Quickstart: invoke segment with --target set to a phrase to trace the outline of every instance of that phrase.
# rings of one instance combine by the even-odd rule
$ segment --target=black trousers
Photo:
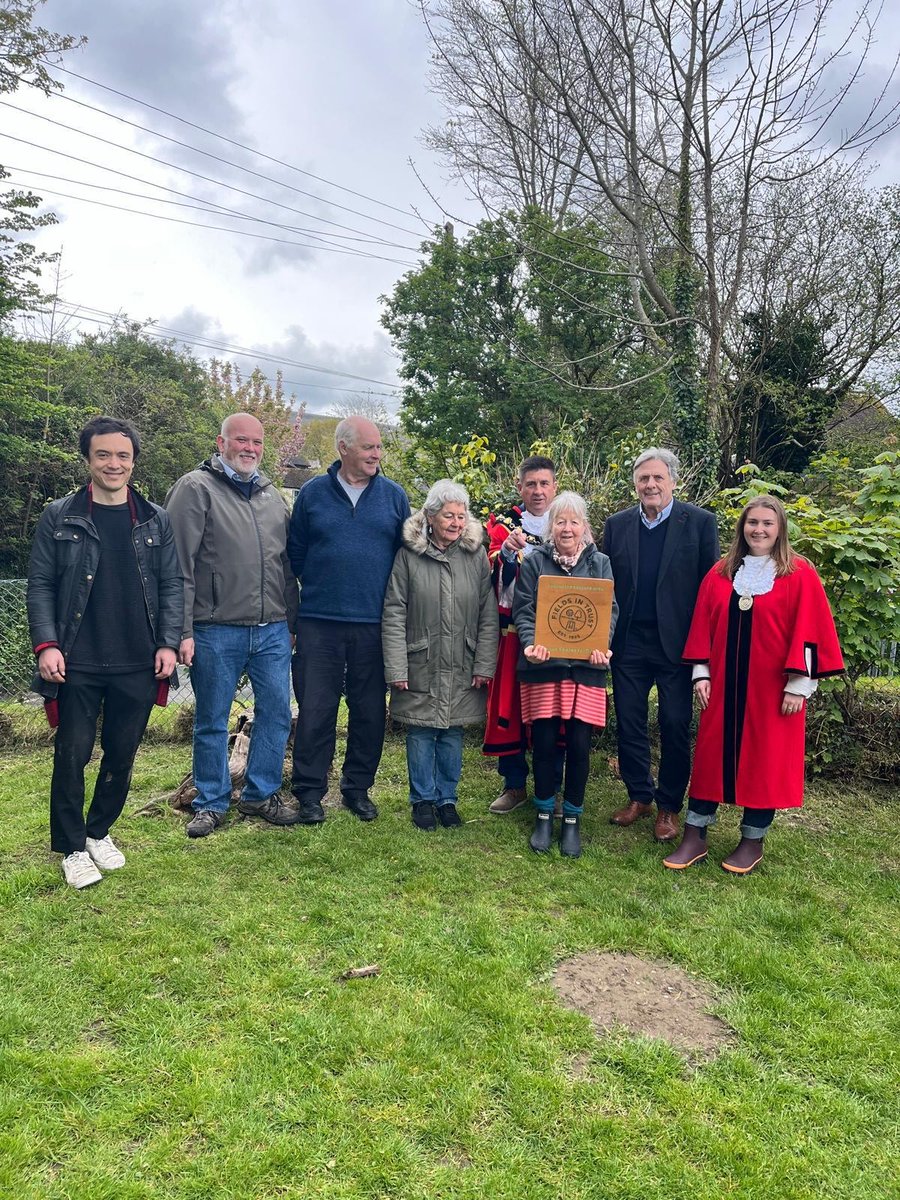
[[[95,674],[70,670],[58,694],[59,723],[56,732],[50,799],[51,849],[64,855],[84,850],[86,836],[96,839],[105,837],[123,809],[130,785],[134,760],[157,694],[158,684],[152,669],[124,674]],[[84,815],[85,793],[84,773],[93,751],[101,705],[103,709],[100,767],[86,820]]]
[[[327,778],[335,752],[337,716],[341,693],[345,689],[349,717],[347,741],[340,785],[343,795],[358,798],[366,795],[374,780],[383,750],[386,710],[386,690],[380,624],[300,619],[297,631],[297,670],[294,676],[299,709],[293,752],[292,791],[298,800],[321,800],[327,790]]]
[[[648,804],[655,801],[659,809],[676,812],[681,810],[690,776],[690,735],[693,701],[692,670],[689,665],[672,663],[664,654],[655,627],[633,626],[628,631],[625,647],[612,656],[611,664],[620,772],[630,800]],[[652,776],[648,727],[650,691],[655,684],[657,688],[660,738],[660,759],[657,783]]]
[[[566,743],[565,750],[565,777],[563,799],[576,808],[582,808],[589,773],[591,740],[594,726],[572,717],[564,722]],[[535,795],[542,800],[553,797],[559,785],[560,754],[557,746],[559,735],[560,721],[558,717],[536,719],[532,725],[533,765],[535,789]]]

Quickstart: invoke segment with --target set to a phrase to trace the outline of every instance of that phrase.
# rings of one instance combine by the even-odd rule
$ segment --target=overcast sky
[[[63,60],[69,70],[370,198],[364,198],[244,152],[110,91],[62,73],[65,96],[47,101],[27,87],[5,99],[55,122],[5,110],[0,129],[43,149],[1,138],[0,161],[14,167],[13,182],[28,182],[57,213],[61,222],[36,238],[43,249],[62,249],[60,295],[87,316],[118,311],[196,336],[395,384],[395,360],[378,320],[378,299],[415,260],[421,240],[443,215],[417,178],[409,159],[445,205],[473,221],[479,215],[460,190],[445,186],[441,171],[419,139],[422,128],[442,115],[427,87],[428,45],[420,17],[408,0],[254,0],[254,4],[189,0],[50,0],[39,13],[39,22],[57,31],[86,34],[89,43]],[[310,384],[382,392],[378,385],[284,366],[284,376],[313,411],[347,395]],[[270,241],[137,216],[63,197],[60,192],[194,222],[239,228],[276,239]],[[270,177],[260,178],[153,136],[105,114],[114,114]],[[145,199],[151,195],[188,204],[216,204],[275,223],[269,226]],[[62,128],[59,122],[168,162],[168,167]],[[49,174],[139,193],[128,196],[49,179]],[[163,184],[184,195],[164,192],[150,183]]]
[[[2,99],[37,116],[3,109],[0,138],[0,161],[13,168],[13,183],[30,185],[58,215],[61,222],[35,238],[44,250],[62,249],[59,294],[80,312],[84,328],[104,328],[87,320],[116,312],[191,336],[367,378],[367,383],[284,364],[284,379],[313,412],[352,393],[396,383],[395,360],[378,320],[378,299],[416,259],[419,244],[447,208],[461,222],[481,216],[460,188],[449,186],[420,138],[423,127],[444,119],[438,101],[427,89],[429,43],[416,5],[409,0],[135,0],[48,0],[37,19],[56,31],[87,35],[88,45],[67,55],[63,65],[94,83],[61,73],[65,95],[47,100],[28,87]],[[289,164],[281,167],[145,107],[155,106]],[[208,207],[213,204],[269,221],[271,225],[161,203],[163,199]],[[203,228],[100,208],[100,201],[202,224]],[[878,57],[887,62],[897,35],[896,21],[879,44]],[[180,140],[237,166],[165,141],[153,133]],[[138,194],[130,196],[86,187],[87,182]],[[417,179],[409,159],[441,203],[436,203]],[[212,230],[210,224],[243,229],[243,235]],[[117,116],[153,131],[134,129]],[[893,168],[882,182],[897,182]]]

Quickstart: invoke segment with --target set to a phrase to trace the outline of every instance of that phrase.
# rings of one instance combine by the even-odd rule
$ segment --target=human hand
[[[694,691],[698,701],[701,712],[708,707],[711,689],[711,683],[709,679],[698,679],[694,684]]]
[[[490,677],[475,675],[472,680],[472,687],[477,689],[479,688],[486,687],[490,682]]]
[[[605,653],[597,649],[591,651],[589,661],[591,665],[600,666],[608,666],[612,654],[611,650]]]
[[[38,670],[41,678],[48,682],[61,683],[65,681],[66,670],[64,656],[57,646],[43,649],[38,657]]]
[[[802,711],[804,703],[804,697],[790,693],[784,692],[781,708],[781,715],[785,716],[794,715]]]
[[[195,649],[194,638],[184,638],[180,645],[178,655],[178,662],[186,666],[190,667],[193,661]]]
[[[408,685],[408,681],[403,680],[401,681],[393,681],[390,686],[398,690],[404,691],[405,690],[409,690]]]
[[[523,550],[526,544],[526,537],[524,531],[520,528],[514,528],[507,537],[504,542],[502,548],[507,555],[511,557]]]
[[[156,651],[154,665],[155,677],[160,680],[167,679],[171,676],[175,669],[177,658],[176,651],[171,648],[161,648]]]
[[[531,645],[524,648],[524,655],[529,662],[536,663],[542,663],[548,661],[550,657],[548,649],[542,645]]]

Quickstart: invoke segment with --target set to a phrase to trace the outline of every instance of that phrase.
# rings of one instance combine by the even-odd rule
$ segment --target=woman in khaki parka
[[[422,509],[405,520],[402,547],[397,553],[385,599],[382,628],[385,675],[391,689],[391,717],[407,725],[407,756],[413,824],[425,830],[461,824],[455,803],[462,764],[463,726],[483,723],[486,710],[486,686],[495,669],[498,637],[498,617],[482,528],[470,514],[468,494],[462,486],[444,478],[431,487]]]

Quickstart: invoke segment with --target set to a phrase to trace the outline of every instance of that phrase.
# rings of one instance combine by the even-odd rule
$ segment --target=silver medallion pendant
[[[738,603],[738,606],[741,611],[747,611],[752,608],[754,601],[753,595],[745,594],[740,596]]]

